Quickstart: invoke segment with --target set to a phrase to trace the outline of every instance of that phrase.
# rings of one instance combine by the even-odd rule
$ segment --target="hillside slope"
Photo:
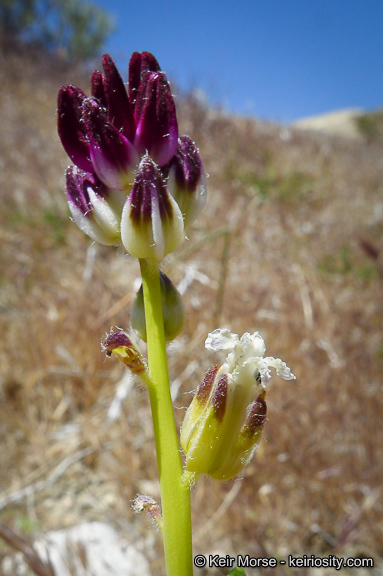
[[[357,125],[357,120],[364,114],[362,109],[353,108],[351,109],[343,109],[315,116],[308,117],[297,120],[293,125],[293,127],[311,130],[318,130],[329,134],[361,139],[363,137]]]

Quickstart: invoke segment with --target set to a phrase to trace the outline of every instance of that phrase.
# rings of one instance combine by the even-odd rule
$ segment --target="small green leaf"
[[[227,575],[230,576],[246,576],[246,572],[241,568],[237,567],[230,571],[231,572]]]

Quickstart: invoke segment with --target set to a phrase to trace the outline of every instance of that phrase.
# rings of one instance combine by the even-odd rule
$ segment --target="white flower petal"
[[[92,212],[88,215],[84,215],[80,209],[72,202],[68,201],[68,205],[71,213],[75,222],[80,229],[82,231],[90,237],[91,239],[104,245],[115,245],[119,243],[119,237],[111,236],[102,229],[93,217]]]
[[[271,378],[271,372],[267,363],[262,357],[258,361],[258,369],[261,376],[261,381],[263,386],[267,386],[266,385]]]
[[[275,368],[277,375],[280,376],[286,380],[292,380],[296,379],[296,377],[291,371],[289,367],[281,359],[272,357],[267,357],[263,360],[268,364],[268,366]]]
[[[266,348],[265,343],[259,332],[255,332],[252,334],[245,332],[240,340],[240,342],[242,349],[242,353],[247,357],[261,357],[265,354]]]
[[[236,345],[239,340],[237,334],[232,334],[229,329],[215,329],[213,332],[209,333],[207,338],[205,342],[205,348],[209,350],[216,351],[224,350],[225,351],[232,351]]]
[[[92,215],[97,223],[107,236],[114,238],[116,242],[119,240],[120,232],[120,214],[116,213],[110,206],[107,200],[96,194],[89,186],[88,191],[89,197],[93,207]]]
[[[276,370],[277,374],[286,380],[292,380],[296,378],[283,360],[272,357],[263,357],[266,350],[265,342],[259,332],[255,332],[251,334],[247,332],[239,339],[237,334],[231,333],[229,329],[217,329],[209,334],[205,342],[205,346],[208,350],[217,351],[225,350],[228,354],[226,359],[221,369],[230,374],[237,373],[234,377],[234,381],[238,381],[238,375],[242,372],[246,374],[252,373],[256,376],[259,371],[261,377],[262,385],[265,386],[271,377],[270,366]]]

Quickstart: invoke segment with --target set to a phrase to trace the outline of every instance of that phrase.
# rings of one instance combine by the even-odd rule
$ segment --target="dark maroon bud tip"
[[[87,98],[83,104],[83,111],[87,135],[90,145],[90,154],[94,171],[103,183],[110,188],[121,190],[124,186],[129,173],[137,162],[138,158],[136,151],[131,143],[108,119],[105,111],[96,99],[92,98]]]
[[[266,420],[267,407],[263,392],[250,406],[243,429],[246,434],[252,436],[258,432],[262,429]]]
[[[134,143],[140,154],[144,154],[146,150],[154,160],[162,167],[169,162],[176,152],[178,141],[178,128],[175,105],[165,73],[159,72],[145,72],[142,77],[139,92],[137,96],[134,113],[136,125],[136,131]]]
[[[93,97],[97,99],[103,108],[107,109],[107,101],[105,91],[105,79],[100,71],[94,71],[91,78],[91,92]]]
[[[217,385],[214,395],[212,399],[212,404],[214,408],[214,412],[216,417],[218,421],[222,421],[224,417],[226,408],[227,395],[228,389],[228,374],[223,374],[220,379]]]
[[[141,68],[143,71],[146,70],[154,72],[160,71],[161,69],[159,64],[157,60],[152,53],[145,51],[141,53]]]
[[[218,371],[220,367],[219,365],[215,365],[207,372],[199,386],[196,393],[196,397],[202,402],[207,402],[209,397]]]
[[[85,93],[80,89],[75,86],[70,86],[61,87],[58,96],[58,132],[63,146],[68,155],[75,164],[85,171],[92,171],[92,165],[89,152],[89,143],[87,139],[85,127],[82,116],[82,105],[86,97]]]
[[[155,72],[160,71],[160,67],[155,57],[150,52],[134,52],[131,57],[129,64],[129,75],[128,79],[129,85],[129,99],[132,105],[135,105],[137,97],[141,84],[142,77],[145,72]]]
[[[105,352],[107,356],[110,356],[115,349],[121,347],[126,347],[130,348],[134,346],[132,342],[126,333],[121,331],[113,332],[108,335],[106,339],[102,345],[102,347]]]
[[[189,136],[182,136],[178,141],[178,145],[177,152],[173,160],[175,167],[175,179],[178,186],[188,192],[194,192],[200,182],[203,171],[203,167],[198,150]]]
[[[107,104],[108,116],[109,120],[117,130],[122,132],[131,142],[134,137],[135,127],[132,107],[129,101],[127,92],[125,86],[112,58],[108,54],[104,54],[102,60],[105,73],[104,81],[105,93]]]
[[[172,206],[169,199],[169,194],[163,181],[161,173],[155,162],[146,154],[140,163],[132,189],[131,196],[131,221],[137,225],[141,222],[151,222],[153,215],[153,204],[158,202],[160,219],[171,219],[173,215]]]
[[[83,216],[89,216],[92,210],[92,206],[89,197],[85,180],[88,173],[81,171],[75,166],[70,166],[66,172],[66,190],[69,203],[70,203],[80,210]]]

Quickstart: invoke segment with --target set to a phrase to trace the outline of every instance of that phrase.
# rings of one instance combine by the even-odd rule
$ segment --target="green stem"
[[[149,387],[161,491],[161,499],[163,518],[163,541],[167,576],[192,576],[193,571],[190,502],[190,486],[182,480],[183,470],[170,391],[162,310],[159,267],[157,263],[151,260],[140,260],[143,288],[147,335],[148,361],[150,374],[154,385]]]

